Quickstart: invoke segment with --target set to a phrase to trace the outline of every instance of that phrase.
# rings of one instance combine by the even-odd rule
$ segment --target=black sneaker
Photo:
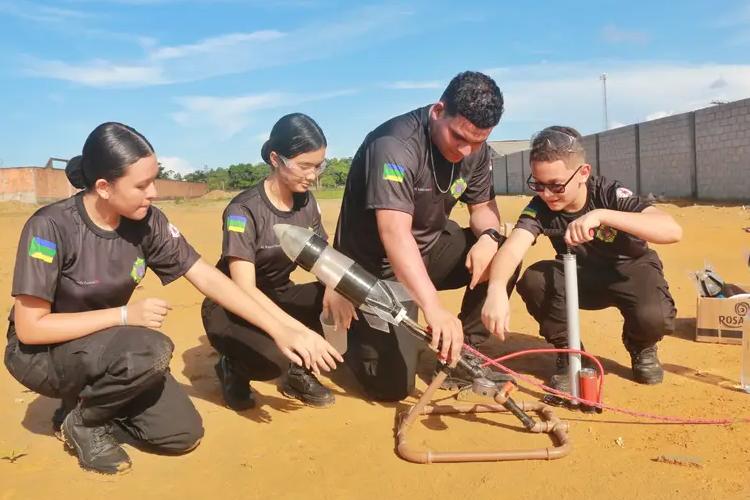
[[[295,398],[310,406],[321,408],[332,406],[335,401],[335,397],[331,390],[320,383],[312,372],[307,369],[294,364],[289,368],[286,380],[281,388],[281,392],[288,397]]]
[[[663,368],[658,358],[656,345],[652,345],[641,349],[635,348],[629,348],[631,359],[633,375],[636,382],[649,385],[659,384],[663,381],[664,373]]]
[[[105,474],[112,474],[123,473],[129,470],[132,464],[130,458],[111,433],[111,424],[95,426],[85,426],[79,408],[74,408],[65,418],[61,426],[61,434],[66,445],[75,452],[82,468]]]
[[[445,390],[462,390],[472,386],[475,378],[473,373],[460,364],[454,368],[449,370],[449,374],[439,388]],[[475,368],[477,372],[481,372],[483,377],[494,383],[501,383],[510,381],[515,383],[515,379],[511,376],[496,370],[492,366],[482,367],[485,361],[473,354],[469,353],[465,353],[461,356],[468,364]],[[438,360],[433,377],[443,368],[443,364]]]
[[[231,409],[238,411],[246,410],[255,407],[256,403],[250,384],[249,378],[241,376],[233,367],[229,358],[222,355],[215,366],[215,370],[222,387],[222,393],[225,404]]]

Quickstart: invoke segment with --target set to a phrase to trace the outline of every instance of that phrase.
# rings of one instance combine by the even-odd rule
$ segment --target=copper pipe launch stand
[[[510,398],[509,394],[516,386],[508,381],[501,387],[483,378],[475,379],[472,390],[479,395],[492,397],[495,402],[486,404],[476,403],[429,406],[435,392],[441,385],[447,376],[447,370],[441,370],[435,377],[415,405],[406,412],[400,413],[396,439],[398,456],[408,461],[418,463],[478,462],[522,460],[551,460],[561,458],[569,454],[572,448],[568,435],[568,425],[556,417],[549,406],[539,402],[525,402],[517,403]],[[530,433],[547,433],[556,444],[552,447],[524,450],[488,451],[470,452],[454,451],[446,452],[429,449],[418,449],[409,443],[408,433],[419,415],[467,414],[478,413],[495,413],[498,412],[512,412]],[[523,412],[535,412],[541,420],[535,421]]]

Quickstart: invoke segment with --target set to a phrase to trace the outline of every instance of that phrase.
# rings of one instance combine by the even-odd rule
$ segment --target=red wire
[[[465,344],[465,349],[485,361],[483,366],[492,365],[530,385],[538,387],[559,397],[569,400],[575,400],[590,406],[609,410],[614,412],[663,422],[683,424],[725,425],[742,422],[750,422],[750,417],[725,418],[717,419],[691,419],[679,417],[659,415],[610,406],[601,402],[604,382],[604,370],[598,359],[590,353],[574,349],[537,349],[523,350],[493,359],[486,356],[469,345]],[[544,353],[578,353],[592,360],[595,364],[599,373],[599,391],[598,402],[575,397],[571,394],[554,389],[515,372],[500,362],[523,356]]]

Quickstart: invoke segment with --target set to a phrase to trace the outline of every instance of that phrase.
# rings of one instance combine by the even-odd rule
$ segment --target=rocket
[[[285,224],[275,224],[274,230],[281,247],[288,258],[316,276],[325,285],[334,289],[362,311],[363,315],[370,326],[381,331],[388,332],[388,324],[399,325],[407,316],[407,311],[402,302],[412,300],[405,288],[398,282],[378,279],[350,258],[330,247],[326,241],[309,229],[302,227]]]
[[[331,287],[346,298],[363,312],[363,316],[371,327],[382,331],[389,332],[388,324],[402,326],[410,333],[428,344],[431,340],[431,333],[415,321],[408,317],[406,309],[402,302],[412,300],[402,285],[397,282],[378,279],[353,260],[329,246],[327,242],[311,230],[303,227],[284,224],[275,224],[274,230],[281,247],[285,254],[304,269],[312,273],[327,286]],[[472,390],[480,395],[491,395],[495,384],[486,378],[481,368],[468,362],[463,354],[456,362],[471,374],[473,379]],[[508,396],[501,404],[523,422],[526,429],[531,429],[536,423]]]

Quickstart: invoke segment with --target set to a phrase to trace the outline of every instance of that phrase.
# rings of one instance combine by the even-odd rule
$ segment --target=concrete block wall
[[[634,192],[638,193],[639,182],[638,184],[637,165],[638,160],[637,137],[638,133],[636,124],[599,133],[599,174],[610,179],[617,179]]]
[[[634,191],[642,195],[650,193],[675,198],[694,198],[700,200],[750,201],[750,98],[734,102],[619,128],[583,137],[582,142],[594,173],[618,180]],[[528,150],[507,156],[509,194],[529,193],[524,184],[529,172]]]
[[[581,141],[585,151],[586,161],[591,165],[592,169],[592,173],[598,174],[598,154],[597,150],[598,146],[597,134],[592,135],[584,136]]]
[[[523,150],[522,153],[522,172],[521,170],[522,178],[522,193],[531,195],[535,194],[528,187],[526,181],[530,173],[530,150]]]
[[[524,192],[523,185],[525,178],[523,178],[523,152],[517,152],[506,156],[507,162],[508,190],[510,194],[519,194]]]
[[[700,199],[750,200],[750,98],[732,103],[695,111],[695,132],[697,197]]]
[[[493,151],[492,167],[493,166],[492,172],[493,176],[493,185],[495,193],[499,195],[508,193],[507,178],[507,156],[496,155]]]
[[[676,198],[683,198],[692,196],[693,190],[695,166],[695,159],[693,139],[693,132],[694,122],[692,113],[685,113],[643,123],[639,125],[641,193],[646,194],[650,193]]]

